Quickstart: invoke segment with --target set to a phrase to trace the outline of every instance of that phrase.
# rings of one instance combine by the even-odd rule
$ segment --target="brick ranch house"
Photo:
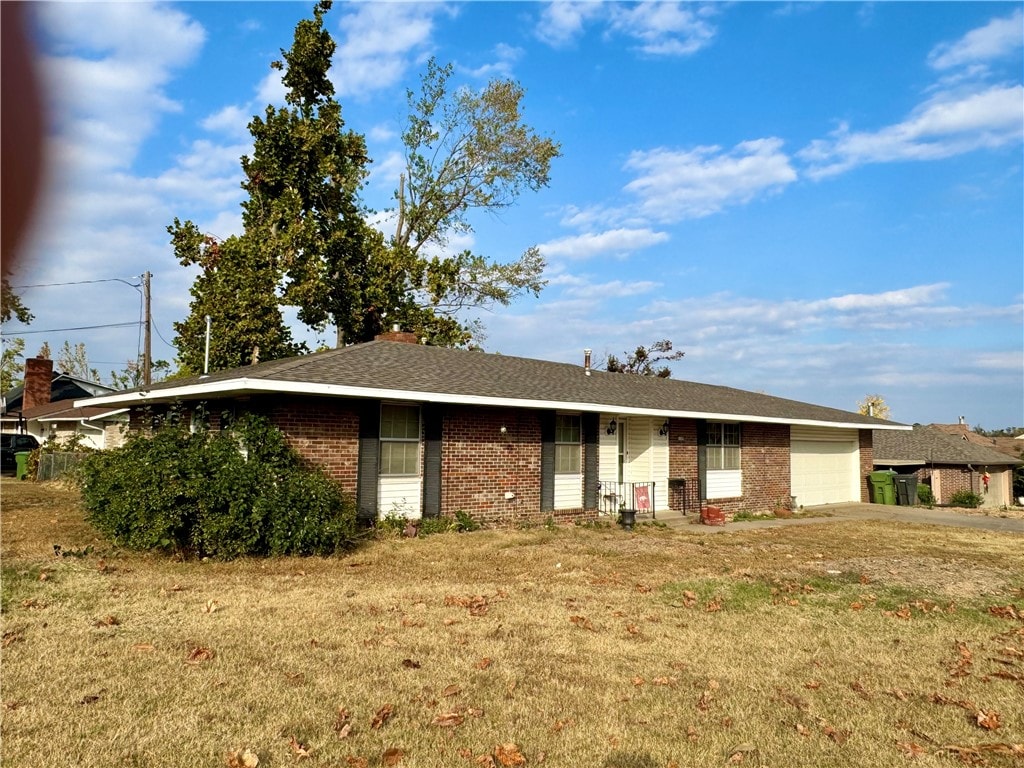
[[[394,331],[373,342],[179,380],[92,399],[90,405],[130,407],[133,429],[175,403],[187,410],[201,405],[214,423],[224,414],[258,413],[266,415],[304,458],[322,467],[356,498],[360,516],[368,521],[390,513],[418,519],[465,511],[485,524],[507,525],[527,521],[585,519],[616,512],[620,507],[695,510],[702,499],[731,513],[741,510],[764,512],[792,496],[802,506],[869,499],[866,477],[873,467],[872,430],[907,427],[853,413],[719,386],[593,370],[589,367],[417,344],[413,335]]]
[[[1024,462],[993,448],[969,440],[966,434],[949,434],[945,429],[946,425],[925,425],[915,424],[911,431],[879,431],[874,434],[873,445],[876,469],[893,469],[901,473],[916,475],[919,482],[930,486],[936,503],[948,504],[955,493],[962,491],[974,492],[982,497],[982,508],[995,508],[1012,505],[1013,470]]]

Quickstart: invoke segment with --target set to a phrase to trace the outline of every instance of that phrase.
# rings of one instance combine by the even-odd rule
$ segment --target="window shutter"
[[[435,518],[441,515],[442,464],[443,407],[435,404],[423,405],[424,437],[424,465],[422,513],[424,518]]]
[[[555,441],[555,432],[556,414],[550,411],[540,413],[541,427],[541,512],[554,511]]]
[[[707,458],[708,426],[706,420],[698,420],[696,424],[697,430],[697,466],[699,498],[701,506],[707,498]]]
[[[584,413],[582,417],[582,425],[584,448],[583,480],[584,484],[583,499],[583,506],[585,510],[598,509],[599,481],[598,448],[600,414],[594,413]]]
[[[357,487],[357,515],[360,521],[370,523],[376,520],[378,509],[379,465],[380,400],[364,400],[360,411]]]

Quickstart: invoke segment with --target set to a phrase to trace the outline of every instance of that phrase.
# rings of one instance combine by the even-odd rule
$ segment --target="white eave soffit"
[[[360,387],[240,378],[214,382],[95,397],[74,404],[134,406],[143,404],[202,399],[206,397],[222,397],[261,394],[294,394],[364,399],[400,400],[404,401],[534,409],[547,409],[629,415],[701,419],[755,423],[767,423],[854,429],[911,430],[910,425],[881,425],[808,419],[801,419],[667,409],[638,408],[611,404],[522,399]]]

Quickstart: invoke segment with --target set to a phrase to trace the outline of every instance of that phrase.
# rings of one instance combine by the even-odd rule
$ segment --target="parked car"
[[[16,472],[16,461],[15,454],[24,451],[32,451],[39,447],[39,442],[33,435],[10,433],[2,433],[0,437],[0,472]]]

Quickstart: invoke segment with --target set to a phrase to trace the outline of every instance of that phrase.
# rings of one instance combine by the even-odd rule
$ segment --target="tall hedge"
[[[281,432],[264,418],[247,414],[222,431],[192,430],[171,419],[147,435],[133,434],[121,448],[90,455],[81,465],[79,474],[88,521],[111,540],[124,547],[143,550],[164,549],[220,558],[253,555],[329,554],[353,545],[357,535],[355,502],[321,471],[302,466],[299,456],[286,443]]]

